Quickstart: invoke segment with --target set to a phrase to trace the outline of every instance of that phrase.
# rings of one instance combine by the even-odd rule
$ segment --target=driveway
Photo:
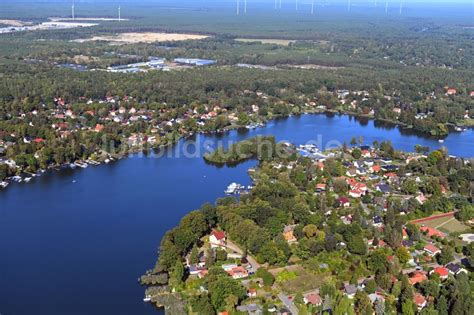
[[[243,255],[243,250],[231,241],[228,238],[226,247],[231,250],[241,255]],[[260,264],[258,264],[256,260],[250,255],[247,255],[247,260],[252,267],[253,271],[255,272],[260,268]]]
[[[298,315],[298,310],[292,301],[292,300],[289,299],[288,296],[281,292],[278,295],[279,298],[289,311],[294,315]]]

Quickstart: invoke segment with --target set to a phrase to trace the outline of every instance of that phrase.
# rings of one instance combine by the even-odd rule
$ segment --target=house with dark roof
[[[446,265],[446,268],[450,274],[455,275],[456,275],[462,272],[467,273],[467,270],[466,270],[459,265],[460,264],[454,263],[448,263],[450,264]]]
[[[354,285],[350,284],[346,284],[344,287],[344,291],[348,298],[352,299],[354,298],[357,291],[357,287]]]

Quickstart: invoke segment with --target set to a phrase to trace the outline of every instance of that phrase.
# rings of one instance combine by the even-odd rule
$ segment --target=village
[[[1,187],[5,188],[10,182],[23,181],[27,182],[48,168],[75,167],[85,167],[111,161],[123,157],[127,152],[173,144],[180,138],[197,133],[213,133],[242,127],[252,129],[262,125],[269,119],[309,113],[340,112],[374,118],[374,110],[365,105],[371,95],[366,91],[337,90],[333,93],[326,93],[317,99],[302,94],[297,97],[298,103],[285,102],[260,91],[245,90],[241,92],[242,97],[254,99],[253,103],[246,104],[242,107],[232,108],[223,104],[204,104],[194,103],[178,109],[167,104],[149,104],[131,95],[115,96],[108,96],[98,99],[80,97],[76,102],[59,97],[34,107],[29,111],[21,111],[15,116],[8,114],[8,121],[27,125],[19,132],[9,132],[5,130],[0,133],[0,165],[9,166],[0,173]],[[69,154],[63,153],[52,156],[48,149],[54,143],[60,143],[76,138],[81,147],[70,150]],[[184,64],[205,65],[212,61],[193,59],[181,59],[177,61]],[[110,147],[101,141],[104,135],[109,135],[117,147]],[[391,109],[394,121],[402,111],[400,105]],[[79,138],[92,138],[93,145],[86,146]],[[445,97],[449,97],[458,93],[454,88],[448,88]],[[20,148],[28,148],[29,154],[17,154]],[[414,119],[422,119],[422,114],[417,114]],[[471,119],[469,113],[465,112],[465,119]],[[164,60],[152,61],[160,63]],[[342,107],[336,109],[335,104]],[[470,96],[474,97],[474,90]]]
[[[417,313],[438,307],[432,287],[441,286],[462,274],[468,275],[472,269],[472,261],[466,248],[472,248],[474,219],[472,203],[456,210],[452,205],[445,209],[433,209],[439,200],[449,200],[457,195],[450,190],[447,182],[438,181],[432,176],[414,171],[416,165],[436,158],[441,159],[441,151],[434,151],[429,154],[397,152],[383,143],[372,145],[360,145],[324,152],[325,158],[309,156],[290,161],[277,159],[262,168],[267,172],[294,172],[304,166],[313,170],[311,185],[307,190],[323,201],[331,200],[328,206],[319,207],[320,225],[297,223],[286,225],[278,233],[287,244],[290,257],[287,264],[264,262],[259,254],[255,256],[229,237],[227,232],[217,227],[201,238],[200,247],[196,247],[185,258],[186,276],[185,294],[207,293],[206,281],[210,268],[221,268],[231,278],[239,282],[246,289],[246,296],[241,304],[234,309],[240,313],[256,314],[272,313],[279,314],[328,314],[346,308],[349,314],[366,307],[377,314],[382,314],[384,309],[389,310],[389,304],[396,305],[400,291],[411,290],[410,297]],[[339,231],[351,228],[355,223],[367,231],[352,238],[335,238],[332,255],[319,248],[316,257],[302,255],[303,247],[311,254],[311,245],[302,244],[315,239],[328,241],[327,222],[337,226]],[[347,258],[369,266],[353,267],[335,260],[351,254],[355,257],[359,256],[368,257],[360,261],[356,258]],[[471,161],[447,157],[462,166],[471,167]],[[260,169],[252,172],[252,177],[258,190]],[[340,176],[331,176],[337,168]],[[147,302],[154,299],[151,294],[146,297]],[[344,269],[355,268],[351,274]],[[225,311],[218,314],[233,314],[233,312]],[[341,162],[334,167],[334,159]],[[400,228],[400,235],[393,231]],[[311,212],[311,216],[317,216],[317,212]],[[299,146],[307,148],[315,149],[311,146]]]

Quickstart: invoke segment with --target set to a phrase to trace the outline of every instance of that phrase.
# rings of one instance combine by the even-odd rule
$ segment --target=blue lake
[[[255,165],[256,161],[249,161],[234,167],[219,168],[206,164],[201,157],[187,158],[181,152],[179,156],[136,155],[107,165],[49,173],[26,184],[13,184],[0,194],[0,315],[37,314],[158,314],[153,305],[142,302],[144,290],[136,280],[146,269],[153,267],[160,239],[167,230],[175,226],[183,215],[206,202],[213,202],[231,182],[249,183],[246,170]],[[265,127],[244,132],[232,131],[220,136],[196,136],[185,143],[196,143],[202,153],[204,141],[237,141],[260,134],[274,135],[279,139],[301,144],[314,140],[324,146],[330,141],[349,142],[353,136],[362,136],[366,145],[375,141],[391,140],[397,149],[412,151],[416,143],[436,148],[442,145],[448,148],[450,154],[467,157],[474,157],[474,132],[453,133],[441,144],[432,139],[401,133],[399,129],[370,121],[361,121],[345,116],[306,115],[273,121]],[[177,148],[184,146],[182,140]]]

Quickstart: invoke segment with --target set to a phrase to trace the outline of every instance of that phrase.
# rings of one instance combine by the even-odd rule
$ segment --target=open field
[[[324,281],[325,277],[321,275],[316,275],[309,272],[301,266],[296,267],[298,268],[291,268],[292,270],[288,272],[283,272],[289,274],[288,280],[285,280],[278,283],[280,287],[284,292],[289,293],[301,292],[301,293],[316,289],[320,287]],[[278,280],[278,274],[277,277]]]
[[[288,46],[292,43],[296,42],[296,40],[276,39],[260,39],[242,38],[237,38],[236,41],[252,43],[250,42],[259,42],[263,44],[273,44],[277,45]]]
[[[454,215],[447,215],[442,216],[433,216],[432,220],[428,217],[423,219],[417,220],[416,224],[420,225],[424,225],[438,230],[445,233],[461,232],[466,230],[469,228],[461,222],[454,218]]]
[[[27,22],[18,20],[0,19],[0,24],[8,25],[11,26],[15,26],[17,27],[22,26],[31,25],[31,22]]]
[[[115,35],[107,36],[95,36],[91,38],[87,39],[79,39],[74,41],[77,42],[100,41],[106,41],[114,43],[123,44],[148,43],[159,42],[174,41],[198,40],[207,38],[210,36],[202,35],[191,34],[171,33],[154,33],[150,32],[142,33],[133,32],[129,33],[123,33]]]
[[[51,17],[50,20],[54,22],[62,21],[66,22],[81,21],[126,21],[130,20],[128,19],[120,18],[122,19],[115,18],[111,18],[91,17],[77,17],[74,19],[70,17]]]

